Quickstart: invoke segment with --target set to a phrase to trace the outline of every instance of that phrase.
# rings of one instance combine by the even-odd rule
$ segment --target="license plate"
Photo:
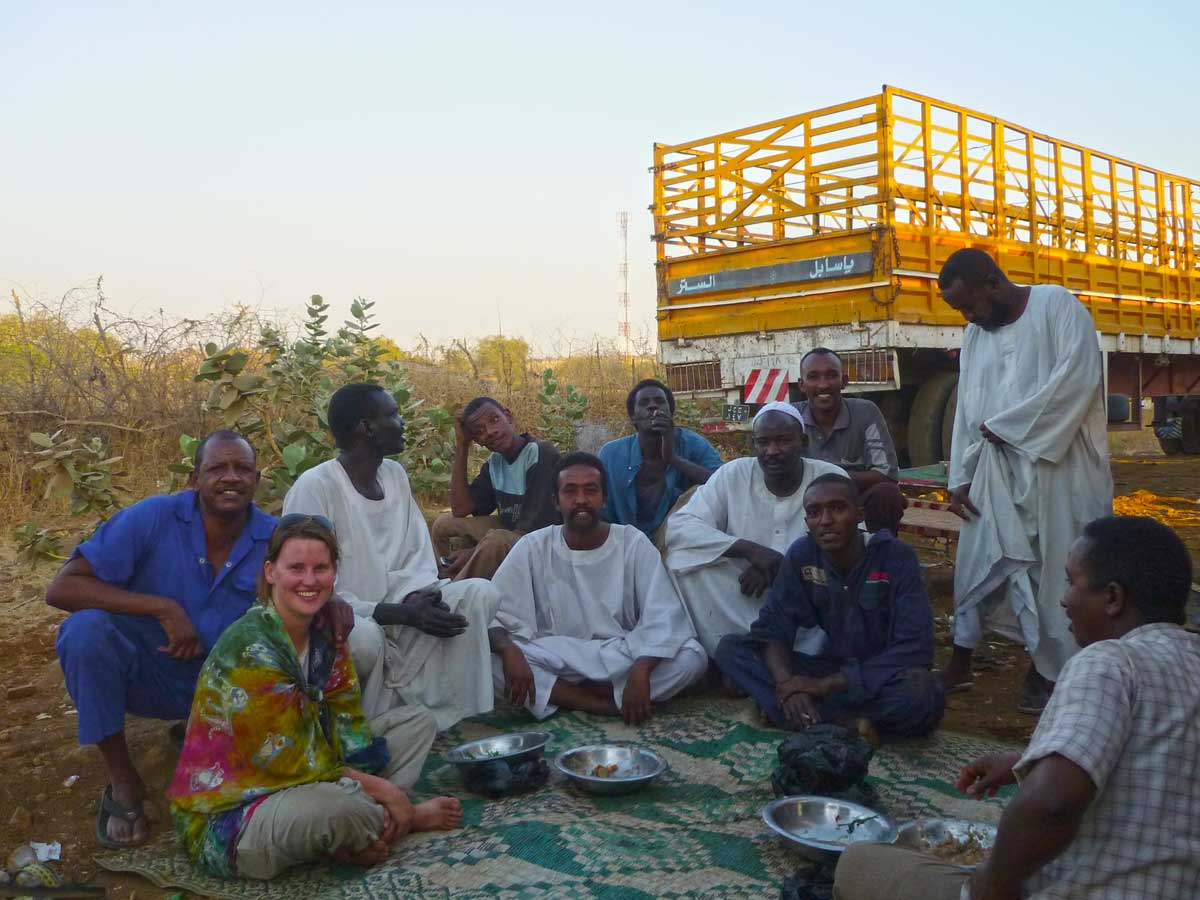
[[[723,420],[731,422],[743,422],[748,421],[751,417],[751,406],[744,404],[725,404],[723,408]]]

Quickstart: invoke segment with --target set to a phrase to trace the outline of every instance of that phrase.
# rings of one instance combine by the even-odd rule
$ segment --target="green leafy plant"
[[[589,405],[587,396],[570,384],[562,390],[552,368],[546,368],[542,374],[542,384],[538,395],[541,436],[558,446],[565,453],[574,448],[577,430],[583,422]]]
[[[29,521],[13,529],[12,536],[20,554],[30,559],[64,560],[61,543],[63,530],[43,527],[37,521]]]
[[[201,440],[185,433],[179,437],[179,447],[183,454],[179,462],[167,465],[167,469],[170,474],[169,485],[169,491],[174,492],[180,490],[185,485],[194,469],[194,454]]]
[[[96,437],[85,443],[65,435],[63,429],[50,434],[34,432],[28,435],[29,439],[38,449],[27,452],[37,460],[30,469],[40,473],[45,482],[44,499],[57,498],[69,498],[69,512],[74,516],[95,515],[102,519],[123,506],[129,491],[116,480],[127,474],[114,468],[122,456],[110,456],[102,440]]]
[[[399,457],[417,494],[443,493],[449,481],[453,444],[453,416],[442,406],[427,408],[414,398],[404,368],[372,334],[376,327],[372,303],[358,298],[351,304],[350,317],[332,336],[327,330],[328,306],[318,294],[308,301],[301,337],[289,342],[278,329],[264,328],[254,352],[262,362],[256,368],[253,354],[236,348],[205,347],[206,357],[194,378],[211,383],[207,407],[221,415],[225,427],[236,428],[255,444],[263,477],[260,500],[268,510],[278,509],[288,489],[303,472],[336,456],[337,450],[329,431],[326,413],[330,397],[340,385],[354,381],[372,381],[392,394],[406,423],[406,449]],[[191,470],[189,460],[170,468],[179,475]]]

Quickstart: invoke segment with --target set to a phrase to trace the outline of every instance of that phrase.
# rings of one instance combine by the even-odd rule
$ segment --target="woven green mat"
[[[640,729],[586,714],[560,714],[537,726],[555,735],[547,757],[570,746],[612,740],[634,741],[651,746],[668,760],[672,769],[651,787],[633,795],[607,798],[580,793],[554,772],[548,785],[533,793],[493,802],[468,794],[440,754],[457,743],[506,731],[528,730],[535,724],[524,713],[508,710],[463,723],[439,739],[412,794],[418,799],[437,793],[461,796],[466,813],[463,828],[453,832],[417,835],[399,842],[386,864],[367,870],[343,865],[321,865],[298,870],[270,883],[226,881],[198,875],[167,835],[135,850],[97,856],[97,863],[110,870],[140,874],[158,885],[220,898],[506,898],[524,900],[547,898],[726,898],[776,900],[782,880],[804,861],[766,830],[758,813],[772,797],[769,781],[783,733],[761,727],[749,702],[706,696],[692,696],[666,707]],[[874,757],[870,774],[895,820],[938,815],[996,821],[1002,805],[998,800],[981,803],[965,799],[951,785],[960,765],[981,754],[1009,748],[985,740],[944,732],[929,738],[886,745]]]

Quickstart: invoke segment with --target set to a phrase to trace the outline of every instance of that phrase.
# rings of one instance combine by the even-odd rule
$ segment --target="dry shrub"
[[[30,473],[30,432],[52,434],[58,431],[83,438],[99,437],[114,455],[122,456],[128,486],[139,496],[160,489],[166,463],[177,460],[180,433],[203,433],[212,422],[203,405],[204,390],[191,379],[204,354],[197,348],[206,340],[237,342],[258,329],[255,314],[243,306],[205,319],[171,319],[162,313],[141,319],[115,312],[107,306],[100,280],[50,301],[12,292],[8,311],[0,316],[0,518],[10,526],[32,514],[44,516],[62,512],[64,505],[43,503]]]
[[[98,436],[113,456],[123,456],[124,483],[135,498],[168,489],[166,465],[180,462],[180,435],[201,435],[221,425],[221,417],[205,407],[210,386],[194,381],[208,344],[243,348],[252,356],[246,371],[257,370],[263,362],[255,351],[264,325],[286,334],[298,330],[298,318],[282,323],[267,320],[257,311],[241,305],[202,319],[172,319],[163,313],[141,318],[120,314],[108,306],[100,280],[51,301],[13,292],[8,312],[0,315],[0,510],[5,535],[25,519],[61,522],[67,509],[64,500],[43,499],[32,465],[30,433],[63,434],[85,441]],[[435,346],[424,340],[408,351],[386,338],[377,339],[403,365],[415,398],[455,413],[474,396],[490,395],[512,410],[521,429],[538,432],[545,405],[539,398],[545,369],[552,368],[560,385],[571,385],[587,396],[587,434],[581,440],[593,449],[600,440],[628,432],[625,397],[633,383],[658,372],[648,333],[626,354],[616,341],[592,339],[585,342],[556,335],[537,348],[521,338],[498,335]]]

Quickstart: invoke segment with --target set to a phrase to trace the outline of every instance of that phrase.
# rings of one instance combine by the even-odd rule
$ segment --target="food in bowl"
[[[956,865],[969,866],[975,866],[987,859],[991,848],[984,846],[977,834],[969,833],[965,838],[960,840],[952,835],[948,836],[943,840],[928,847],[928,852],[945,862]]]

